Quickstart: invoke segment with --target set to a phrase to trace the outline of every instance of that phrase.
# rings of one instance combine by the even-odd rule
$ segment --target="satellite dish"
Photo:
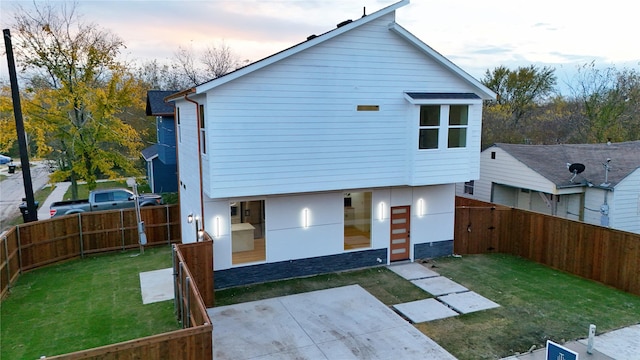
[[[574,163],[569,165],[569,171],[574,174],[570,180],[571,183],[573,183],[573,181],[577,175],[578,174],[582,173],[585,169],[585,165],[580,163]]]
[[[582,173],[585,169],[585,165],[580,163],[574,163],[569,166],[569,170],[571,173],[578,174]]]

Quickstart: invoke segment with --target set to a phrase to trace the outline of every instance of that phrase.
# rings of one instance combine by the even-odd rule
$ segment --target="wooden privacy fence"
[[[22,224],[12,228],[0,236],[0,299],[5,296],[11,284],[15,283],[21,271],[27,271],[53,263],[94,253],[131,249],[139,247],[137,221],[135,209],[123,209],[119,210],[82,213],[64,216],[46,220]],[[178,205],[163,205],[165,206],[145,207],[141,208],[141,217],[145,224],[145,231],[149,246],[180,242],[180,211]]]
[[[472,254],[498,252],[520,256],[576,275],[603,283],[640,296],[640,235],[611,229],[543,214],[457,197],[454,239],[454,252],[460,254]]]
[[[209,236],[205,234],[205,242],[190,244],[175,244],[173,249],[173,260],[176,314],[184,329],[175,331],[82,351],[46,358],[58,360],[79,360],[154,359],[162,359],[213,360],[212,332],[213,326],[206,310],[207,306],[213,306],[205,303],[197,285],[203,286],[203,293],[209,293],[210,301],[213,302],[213,244]],[[206,279],[207,273],[210,274],[210,280]]]

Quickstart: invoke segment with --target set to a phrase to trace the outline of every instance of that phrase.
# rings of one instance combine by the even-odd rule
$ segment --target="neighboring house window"
[[[440,121],[440,105],[422,105],[420,108],[420,118],[419,141],[419,149],[438,149],[438,144]]]
[[[448,148],[466,147],[468,120],[468,105],[451,105],[449,108],[449,118],[448,141]]]
[[[200,104],[202,105],[199,105],[199,122],[200,140],[201,152],[202,154],[206,154],[206,141],[205,120],[205,116],[204,105]]]
[[[474,193],[474,180],[470,180],[472,181],[465,182],[464,185],[464,193],[467,194],[473,195]]]
[[[180,114],[180,110],[177,106],[176,108],[176,115],[177,127],[178,137],[178,141],[181,142],[181,131]]]

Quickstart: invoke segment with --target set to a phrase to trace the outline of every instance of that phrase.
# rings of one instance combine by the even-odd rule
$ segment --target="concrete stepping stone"
[[[413,280],[431,277],[439,276],[439,274],[418,263],[408,263],[404,264],[392,265],[388,266],[389,270],[408,280]]]
[[[169,300],[174,298],[173,268],[167,268],[163,269],[139,273],[141,292],[143,304],[147,304],[157,302]]]
[[[438,297],[439,300],[448,305],[455,310],[463,314],[499,307],[500,305],[472,291],[452,294]]]
[[[393,305],[394,308],[414,323],[418,323],[436,320],[459,315],[459,314],[435,299],[431,298],[401,304]]]
[[[422,289],[435,296],[450,294],[459,292],[468,291],[467,288],[447,278],[440,276],[423,279],[413,280],[411,282]]]

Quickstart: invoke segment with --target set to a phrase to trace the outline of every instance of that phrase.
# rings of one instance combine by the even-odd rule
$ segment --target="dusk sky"
[[[476,78],[481,79],[486,71],[502,64],[511,68],[533,64],[554,66],[560,82],[579,65],[594,61],[598,66],[640,67],[640,50],[636,38],[640,31],[636,13],[627,1],[613,0],[605,2],[562,0],[515,1],[501,0],[472,1],[468,0],[411,0],[410,4],[397,10],[395,21]],[[123,60],[146,60],[155,59],[168,63],[180,45],[197,49],[224,41],[240,59],[255,61],[305,40],[308,35],[325,33],[343,20],[360,18],[365,7],[368,14],[397,2],[392,0],[229,0],[105,1],[79,0],[79,11],[87,22],[92,22],[119,35],[128,47],[123,52]],[[18,3],[31,8],[32,0],[4,1],[0,1],[0,26],[10,28],[13,6]],[[3,54],[1,64],[2,77],[7,78],[6,58]]]

